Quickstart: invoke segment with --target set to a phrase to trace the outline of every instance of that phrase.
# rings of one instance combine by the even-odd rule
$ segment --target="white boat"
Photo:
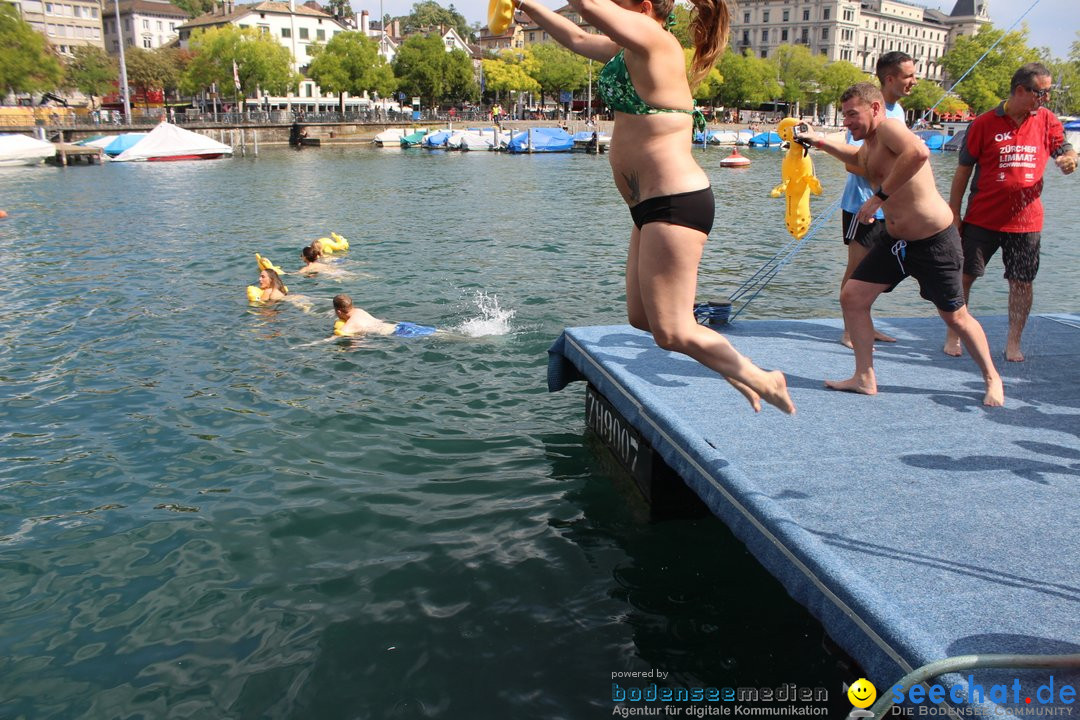
[[[0,139],[0,166],[35,165],[41,164],[46,158],[55,156],[56,147],[51,143],[20,134],[1,134]]]
[[[232,147],[205,136],[166,122],[162,122],[143,138],[114,158],[114,162],[139,161],[159,162],[163,161],[206,160],[232,155]]]
[[[734,131],[711,131],[708,136],[708,144],[725,145],[736,145],[738,141],[738,134]]]
[[[493,129],[471,129],[464,132],[459,136],[453,139],[456,143],[459,149],[463,151],[487,151],[495,149],[496,139],[496,131]],[[505,136],[508,134],[504,133],[503,144],[505,144]]]
[[[387,145],[396,147],[400,146],[400,140],[407,133],[405,128],[390,128],[379,133],[374,137],[373,142],[375,145],[382,146]]]

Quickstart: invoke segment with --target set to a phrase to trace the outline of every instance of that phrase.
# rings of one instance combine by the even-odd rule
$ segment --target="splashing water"
[[[514,310],[500,308],[497,295],[490,295],[483,291],[477,290],[474,295],[472,300],[479,312],[478,316],[466,320],[452,329],[456,332],[471,337],[477,337],[509,334],[511,330],[510,320],[516,315]]]

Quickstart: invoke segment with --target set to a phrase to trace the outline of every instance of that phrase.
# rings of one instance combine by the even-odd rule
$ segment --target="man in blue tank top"
[[[859,175],[849,172],[841,200],[843,238],[848,250],[848,260],[841,284],[841,289],[867,253],[884,218],[883,214],[879,209],[874,223],[862,224],[855,221],[855,215],[865,202],[874,192],[867,180]],[[898,119],[906,124],[904,110],[899,104],[899,99],[908,96],[917,83],[914,63],[911,55],[894,50],[881,56],[876,65],[876,72],[886,104],[886,117]],[[894,338],[875,330],[875,340],[894,343]],[[853,347],[846,327],[841,342],[848,347]],[[848,143],[855,146],[861,145],[863,141],[854,141],[848,131],[847,138]]]

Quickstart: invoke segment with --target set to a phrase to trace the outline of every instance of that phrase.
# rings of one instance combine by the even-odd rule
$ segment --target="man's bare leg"
[[[847,246],[848,254],[848,260],[842,280],[841,285],[841,292],[857,266],[868,253],[868,249],[857,241],[851,240]],[[895,338],[880,332],[874,329],[874,341],[895,342]],[[845,328],[840,343],[851,349],[853,346],[845,321]]]
[[[955,333],[951,327],[947,325],[946,336],[943,352],[947,355],[955,357],[960,357],[963,352],[963,347],[960,337]],[[965,307],[968,306],[971,288],[977,276],[969,275],[965,273],[962,277],[962,283],[965,302]]]
[[[1004,394],[1002,381],[993,363],[985,334],[982,327],[965,306],[954,312],[947,312],[939,309],[939,313],[950,329],[957,334],[982,373],[986,387],[983,405],[996,407],[1004,405]]]
[[[1012,362],[1023,362],[1025,358],[1021,348],[1021,337],[1032,307],[1033,297],[1033,284],[1010,279],[1009,304],[1009,328],[1005,350],[1006,360]]]
[[[870,395],[878,393],[873,366],[873,353],[874,331],[870,310],[874,301],[888,286],[849,279],[841,293],[841,302],[846,326],[850,334],[855,355],[855,371],[853,376],[846,380],[825,380],[825,386],[832,389],[847,391]]]

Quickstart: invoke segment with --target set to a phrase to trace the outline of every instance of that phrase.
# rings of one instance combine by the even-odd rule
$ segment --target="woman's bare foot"
[[[729,377],[724,378],[742,394],[747,398],[755,412],[761,412],[760,396],[753,389],[741,382]]]
[[[1000,376],[996,376],[986,381],[986,393],[984,397],[983,404],[990,407],[1000,407],[1004,405],[1004,395],[1003,384]]]
[[[856,375],[846,380],[825,380],[825,386],[832,389],[869,395],[877,394],[876,378],[872,370],[864,375]]]
[[[787,389],[786,379],[782,372],[775,370],[764,373],[765,377],[763,385],[758,391],[762,399],[788,414],[796,414],[796,409]]]

